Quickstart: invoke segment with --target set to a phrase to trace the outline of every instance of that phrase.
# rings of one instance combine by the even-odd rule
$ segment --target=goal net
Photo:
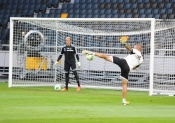
[[[82,66],[79,69],[77,66],[77,71],[79,75],[80,81],[82,87],[97,88],[121,89],[120,68],[116,65],[99,58],[95,57],[93,61],[88,61],[85,55],[82,54],[82,50],[89,50],[95,52],[106,53],[104,54],[120,57],[126,57],[129,52],[120,44],[119,40],[120,36],[125,35],[129,36],[128,44],[132,47],[138,43],[143,45],[143,50],[144,62],[138,69],[130,72],[129,76],[128,89],[130,90],[145,91],[150,91],[150,95],[159,92],[173,91],[173,67],[166,67],[165,60],[167,58],[168,65],[173,64],[173,55],[162,56],[163,51],[170,51],[170,47],[166,49],[158,46],[163,42],[169,41],[165,34],[171,35],[171,41],[173,41],[173,34],[169,32],[173,31],[172,22],[167,23],[160,20],[150,19],[68,19],[26,18],[11,18],[10,25],[11,28],[10,33],[10,53],[9,76],[9,87],[18,86],[52,86],[58,83],[64,85],[65,81],[64,64],[64,58],[63,56],[61,62],[57,67],[53,65],[57,59],[62,48],[65,44],[65,38],[69,36],[72,38],[72,43],[77,49]],[[70,83],[69,86],[78,86],[71,70],[69,78]],[[170,79],[170,81],[165,81],[164,77]],[[174,53],[172,48],[170,52]],[[154,37],[155,39],[155,47],[154,44]]]

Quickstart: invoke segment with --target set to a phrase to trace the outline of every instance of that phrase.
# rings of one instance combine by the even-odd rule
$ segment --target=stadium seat
[[[149,14],[145,17],[150,18],[154,18],[154,15],[150,13],[151,14]]]
[[[56,9],[50,9],[49,14],[54,14]]]
[[[123,3],[119,3],[121,4],[118,4],[118,9],[123,9],[124,8],[124,4]]]
[[[106,4],[102,3],[98,5],[100,6],[97,8],[101,9],[105,9],[105,5]]]
[[[175,15],[173,14],[169,14],[168,17],[168,19],[175,19]]]
[[[18,0],[13,0],[12,3],[13,5],[18,4]]]
[[[125,10],[124,9],[120,9],[119,12],[120,14],[124,14],[125,12]]]
[[[117,3],[117,0],[111,0],[111,4]]]
[[[132,13],[131,9],[126,9],[125,12],[127,14],[131,14]]]
[[[9,19],[7,18],[2,18],[0,24],[1,27],[7,27],[7,24]]]
[[[140,15],[145,13],[145,9],[141,9],[138,11],[139,15]]]
[[[92,7],[92,9],[98,9],[98,4],[93,4]]]
[[[133,13],[132,18],[139,18],[139,14],[134,14]]]
[[[112,18],[118,18],[120,16],[118,14],[114,14],[113,13]]]
[[[59,0],[53,0],[52,3],[52,7],[57,8],[59,3]]]
[[[171,7],[172,4],[171,3],[167,3],[165,6],[166,9],[172,8]]]
[[[164,3],[159,3],[158,6],[159,9],[165,8],[163,7],[165,6]]]
[[[79,18],[79,14],[73,14],[73,18]]]
[[[55,13],[54,16],[56,18],[60,18],[61,16],[61,14],[59,13]],[[69,14],[68,16],[72,16],[71,15],[73,16],[73,14]]]
[[[61,12],[61,10],[59,9],[55,9],[54,13],[56,14],[60,14]]]
[[[156,9],[157,7],[157,3],[151,3],[151,8]]]
[[[26,15],[29,17],[33,17],[34,14],[34,10],[28,10]]]
[[[12,1],[14,0],[7,0],[6,4],[8,5],[12,4]]]
[[[154,2],[155,4],[157,0],[149,0],[149,2],[153,4]]]
[[[138,9],[132,9],[132,14],[137,14],[138,13]]]
[[[175,3],[173,3],[172,6],[173,9],[175,9]]]
[[[111,4],[109,3],[108,2],[105,6],[105,9],[110,9],[111,8]]]
[[[159,13],[159,9],[153,9],[152,11],[152,15],[153,13],[154,15]]]
[[[80,4],[73,4],[73,9],[80,9]]]
[[[76,9],[72,12],[75,14],[79,14],[80,10],[78,9]]]
[[[113,9],[117,9],[118,7],[118,5],[119,4],[115,3],[111,5],[112,10]]]
[[[154,17],[156,19],[160,19],[160,14],[155,14]]]
[[[112,9],[109,9],[105,11],[106,16],[107,15],[110,15],[112,13],[111,10]]]
[[[171,1],[169,0],[163,0],[163,2],[168,3]]]
[[[104,0],[98,0],[98,3],[104,3]]]
[[[92,2],[93,4],[97,4],[98,2],[98,0],[93,0]]]
[[[175,1],[175,0],[171,0],[171,3],[174,3]]]
[[[10,10],[12,5],[10,4],[6,4],[5,8],[6,10]]]
[[[151,7],[150,3],[145,3],[144,6],[144,8],[149,9]]]
[[[135,2],[136,4],[136,0],[130,0],[130,3],[134,4]]]
[[[48,18],[48,14],[44,13],[42,13],[42,17],[44,18]]]
[[[143,3],[149,3],[151,1],[147,0],[143,0]]]
[[[170,9],[166,9],[166,13],[168,14],[172,14],[173,13],[173,9],[171,7]]]
[[[137,8],[139,9],[143,9],[144,8],[144,4],[143,3],[139,3]]]
[[[105,18],[105,14],[101,14],[100,13],[99,18]]]
[[[128,18],[132,18],[132,14],[126,14],[125,17]]]
[[[112,15],[110,14],[106,15],[105,14],[105,18],[112,18]]]
[[[167,17],[167,14],[161,14],[160,17],[160,19],[167,19],[168,15]]]
[[[85,18],[86,17],[85,14],[80,14],[79,18],[80,17],[81,18]]]
[[[86,0],[80,0],[79,3],[84,4],[86,3]]]
[[[48,8],[51,8],[52,6],[52,0],[47,0],[47,3],[46,4]]]
[[[99,15],[97,14],[93,14],[92,18],[93,17],[94,18],[98,18]],[[86,15],[86,17],[87,17],[87,16]]]
[[[124,5],[124,1],[122,0],[118,0],[117,3],[123,3]]]
[[[27,10],[22,10],[21,15],[22,17],[26,17],[27,15],[27,11],[29,10],[25,9]]]
[[[88,4],[91,4],[93,0],[86,0],[87,5]]]
[[[143,0],[137,0],[137,3],[143,3]]]
[[[134,9],[138,8],[137,7],[137,3],[133,4],[131,4],[131,8]]]
[[[124,4],[130,3],[130,0],[123,0]]]
[[[85,14],[92,14],[94,12],[90,9],[88,10],[84,10],[85,12]]]
[[[120,13],[119,18],[125,18],[125,14],[121,14]]]
[[[93,9],[93,14],[98,14],[98,11],[100,10],[96,9],[94,11]]]
[[[34,11],[34,12],[38,13],[39,12],[40,4],[35,4]]]
[[[98,13],[100,14],[98,15],[105,14],[105,10],[100,10]]]
[[[92,18],[92,14],[88,14],[84,16],[87,18]]]
[[[92,4],[86,4],[85,10],[86,9],[92,9]]]
[[[145,13],[144,11],[145,14],[149,14],[153,11],[150,9],[145,9]]]
[[[82,10],[86,8],[86,4],[81,4],[80,6],[80,10]]]
[[[113,10],[110,12],[112,12],[112,16],[113,15],[118,13],[118,9]]]
[[[35,2],[35,0],[30,0],[29,3],[30,4],[34,4]]]
[[[49,13],[48,16],[48,18],[54,18],[55,14],[53,13]]]
[[[140,17],[138,18],[146,18],[146,14],[142,14],[138,16]]]
[[[159,14],[165,14],[166,13],[166,9],[159,9]]]
[[[131,8],[131,4],[128,3],[124,5],[124,8],[127,9]]]

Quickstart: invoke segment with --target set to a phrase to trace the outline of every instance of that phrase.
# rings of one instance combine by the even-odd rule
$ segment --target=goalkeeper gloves
[[[83,54],[94,55],[94,53],[90,51],[86,50],[83,50],[82,52]]]
[[[127,43],[129,37],[127,36],[121,36],[120,38],[120,42],[125,46]]]
[[[58,65],[58,61],[56,61],[55,64],[56,67]]]
[[[77,66],[80,67],[81,67],[81,63],[79,62],[77,62]]]

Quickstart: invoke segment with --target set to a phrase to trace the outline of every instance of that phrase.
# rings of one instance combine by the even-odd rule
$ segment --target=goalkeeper
[[[77,72],[76,69],[76,64],[75,55],[78,62],[77,64],[79,68],[81,65],[81,64],[79,60],[79,55],[77,54],[76,47],[74,47],[71,43],[71,39],[70,37],[66,37],[66,46],[62,47],[61,52],[61,53],[58,58],[56,62],[55,61],[55,65],[58,65],[60,60],[61,60],[63,53],[65,57],[64,65],[65,75],[65,88],[61,90],[66,91],[68,90],[69,76],[70,68],[71,68],[76,80],[78,84],[77,91],[80,91],[81,88],[80,87],[79,77]]]
[[[130,54],[124,58],[114,57],[116,56],[110,56],[100,53],[95,53],[85,50],[81,53],[85,54],[94,55],[100,58],[102,58],[108,61],[113,62],[113,63],[118,65],[121,69],[121,73],[122,87],[122,101],[123,105],[128,105],[129,103],[130,102],[126,101],[127,91],[128,73],[129,75],[130,70],[134,70],[138,67],[140,66],[143,61],[143,58],[141,53],[142,51],[142,46],[139,44],[135,45],[133,49],[125,42],[127,42],[129,37],[127,36],[123,36],[120,38],[120,42],[124,45],[126,49],[130,51]]]

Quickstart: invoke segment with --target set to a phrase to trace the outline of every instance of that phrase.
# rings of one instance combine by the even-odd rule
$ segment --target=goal
[[[32,18],[10,18],[10,51],[9,74],[9,87],[22,86],[52,86],[56,84],[60,84],[64,85],[65,81],[64,70],[64,56],[57,68],[53,65],[59,55],[60,50],[65,44],[65,38],[68,36],[72,38],[72,44],[76,46],[82,66],[77,69],[80,79],[81,87],[92,88],[117,89],[121,89],[120,68],[116,65],[96,57],[93,61],[86,60],[86,56],[82,54],[82,50],[89,50],[94,52],[98,52],[120,57],[125,57],[129,52],[118,42],[121,35],[128,35],[129,39],[128,43],[133,47],[135,44],[139,43],[143,45],[144,63],[136,70],[130,72],[128,86],[128,90],[145,91],[150,91],[150,95],[170,92],[174,94],[173,87],[174,86],[173,79],[173,67],[169,72],[168,67],[163,69],[162,66],[166,67],[164,60],[166,58],[161,56],[162,51],[168,51],[171,49],[160,49],[161,42],[159,40],[166,42],[162,37],[165,37],[164,33],[171,34],[167,32],[174,31],[172,26],[173,22],[169,22],[166,25],[162,20],[148,19],[101,19],[62,19]],[[77,85],[74,77],[70,70],[70,86],[75,87]],[[172,63],[174,59],[173,55],[168,57]],[[168,77],[171,82],[163,80],[164,77]],[[171,39],[173,42],[173,34]],[[160,83],[160,77],[162,78]]]

